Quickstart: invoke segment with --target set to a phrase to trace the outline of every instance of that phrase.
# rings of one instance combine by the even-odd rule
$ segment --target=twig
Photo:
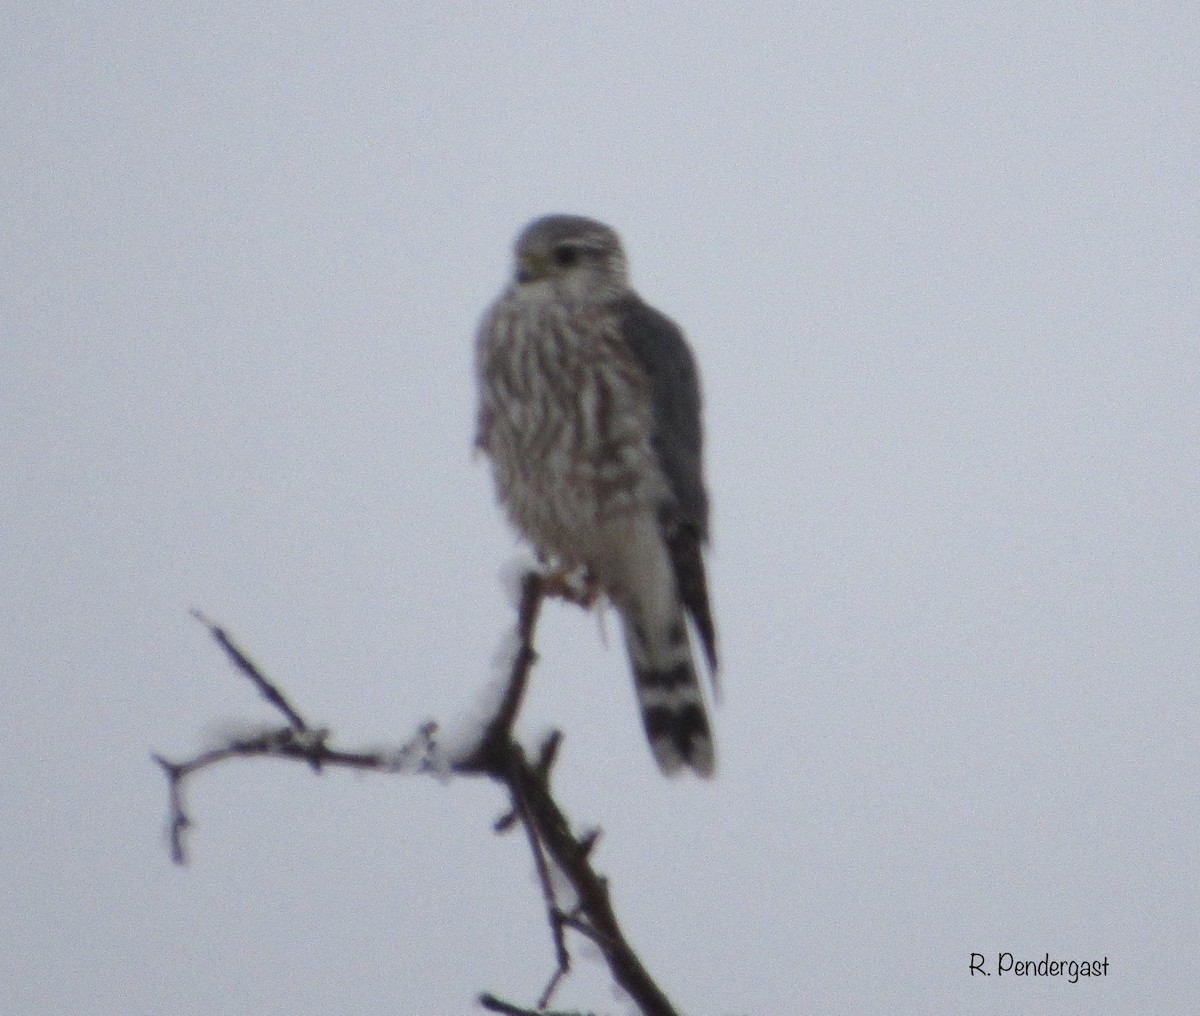
[[[267,700],[284,714],[292,728],[302,733],[308,730],[308,725],[277,688],[242,651],[232,640],[223,629],[210,620],[198,610],[192,608],[191,615],[207,628],[212,636],[225,651],[236,665],[252,681]]]
[[[499,999],[489,993],[483,993],[478,1000],[480,1005],[485,1009],[510,1016],[595,1016],[595,1013],[589,1013],[558,1011],[551,1011],[540,1007],[532,1009],[517,1006]]]
[[[547,1006],[562,978],[569,972],[571,961],[563,930],[564,923],[554,887],[551,871],[537,826],[537,816],[531,812],[526,801],[518,796],[516,788],[511,787],[514,797],[513,813],[520,817],[525,830],[541,885],[548,920],[555,949],[557,965],[538,1002],[538,1009]],[[548,772],[548,767],[540,767],[542,772]]]

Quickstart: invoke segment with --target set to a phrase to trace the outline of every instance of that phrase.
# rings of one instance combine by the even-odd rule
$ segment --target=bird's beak
[[[546,258],[530,253],[523,253],[518,256],[516,276],[518,283],[528,283],[544,277],[548,274],[548,263]]]

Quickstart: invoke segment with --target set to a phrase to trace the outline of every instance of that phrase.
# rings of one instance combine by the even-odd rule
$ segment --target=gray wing
[[[713,674],[717,667],[716,640],[701,549],[709,535],[709,504],[703,482],[701,400],[698,376],[692,353],[678,325],[633,294],[622,300],[619,308],[621,335],[650,380],[655,429],[651,442],[675,499],[660,510],[660,520],[673,564],[680,595],[698,630]]]
[[[681,520],[695,527],[702,541],[708,538],[708,501],[702,478],[702,448],[701,399],[697,372],[692,354],[680,329],[670,319],[634,296],[622,300],[620,311],[621,334],[649,379],[656,429],[651,442],[676,500]]]

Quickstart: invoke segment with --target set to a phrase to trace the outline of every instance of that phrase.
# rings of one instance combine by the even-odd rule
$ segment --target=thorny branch
[[[583,593],[561,577],[530,571],[523,575],[516,630],[518,642],[501,705],[466,758],[447,761],[439,750],[436,722],[425,722],[405,745],[390,751],[346,751],[329,745],[329,730],[309,724],[281,691],[221,628],[196,610],[192,612],[240,670],[287,720],[285,726],[229,739],[227,743],[179,763],[156,754],[152,756],[168,777],[170,813],[168,832],[172,858],[177,865],[186,863],[184,839],[191,822],[186,809],[184,789],[189,778],[201,770],[230,759],[263,756],[303,761],[319,772],[328,765],[385,773],[454,773],[467,776],[486,776],[508,788],[512,810],[494,825],[502,833],[519,822],[525,831],[539,878],[558,964],[534,1009],[524,1009],[485,993],[477,1001],[486,1010],[518,1016],[557,1016],[545,1007],[572,963],[564,935],[569,928],[592,940],[604,956],[614,979],[647,1016],[675,1016],[675,1010],[624,937],[611,904],[606,879],[595,872],[588,858],[599,834],[595,829],[576,835],[550,792],[550,774],[562,735],[555,731],[541,746],[537,759],[531,762],[512,734],[536,656],[533,640],[542,601],[550,596],[588,604],[593,594],[585,588]],[[555,869],[570,883],[576,897],[569,911],[560,906],[554,884]]]

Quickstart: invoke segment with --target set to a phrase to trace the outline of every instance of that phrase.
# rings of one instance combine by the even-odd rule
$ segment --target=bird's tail
[[[668,624],[651,626],[629,612],[622,610],[622,622],[645,730],[657,763],[665,775],[673,775],[686,765],[705,778],[713,775],[715,760],[713,741],[689,644],[683,610],[682,604]]]

